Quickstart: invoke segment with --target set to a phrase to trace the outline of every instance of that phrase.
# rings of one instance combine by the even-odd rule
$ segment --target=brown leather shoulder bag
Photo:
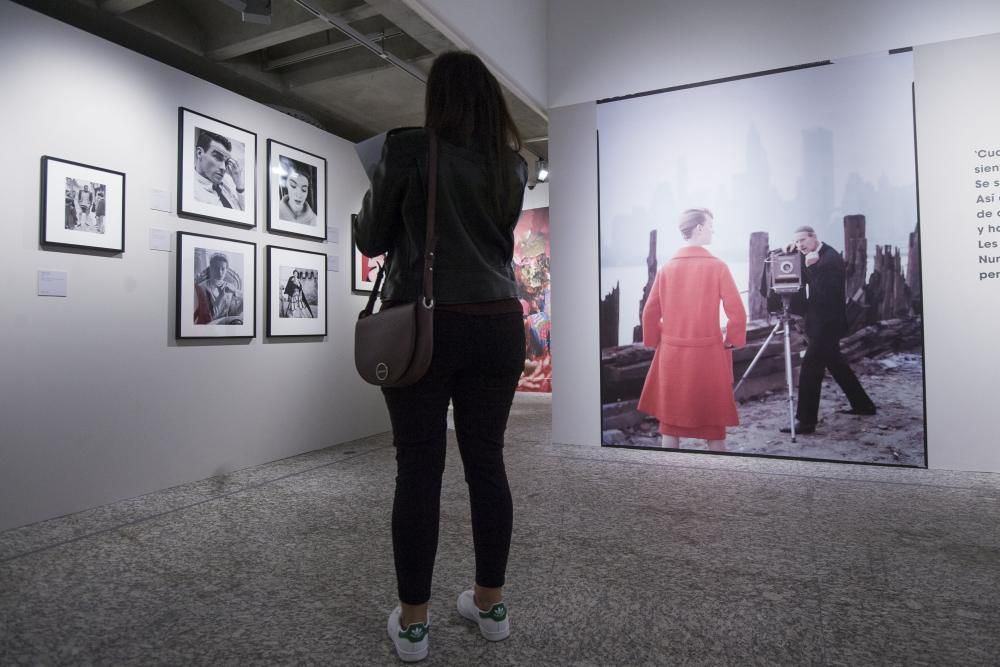
[[[433,293],[433,266],[434,262],[438,140],[433,130],[428,129],[429,150],[426,228],[422,295],[416,302],[403,304],[374,312],[375,303],[380,291],[387,266],[392,259],[390,253],[380,269],[365,309],[359,315],[355,330],[355,363],[359,374],[368,383],[383,387],[404,387],[415,383],[425,375],[432,359],[434,302]]]

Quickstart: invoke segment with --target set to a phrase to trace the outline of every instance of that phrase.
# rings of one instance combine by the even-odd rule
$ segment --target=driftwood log
[[[848,362],[855,363],[864,358],[875,358],[894,353],[920,350],[922,343],[922,323],[920,317],[907,317],[881,321],[867,326],[843,339],[841,343],[841,350]],[[603,349],[601,367],[602,404],[626,404],[639,398],[654,355],[654,350],[638,344]],[[737,400],[747,401],[770,392],[786,390],[786,384],[783,336],[776,334],[736,396]],[[747,346],[733,352],[734,383],[739,381],[775,326],[763,323],[748,329]],[[793,325],[790,338],[793,385],[797,387],[797,377],[806,341]],[[621,417],[626,421],[635,417]]]
[[[737,400],[744,401],[760,396],[768,392],[786,389],[787,385],[785,373],[784,344],[784,335],[779,330],[762,354],[753,370],[744,382],[736,396]],[[739,382],[776,324],[764,321],[748,329],[747,346],[733,351],[733,364],[734,382]],[[801,352],[806,348],[805,340],[794,325],[790,325],[790,339],[793,386],[797,384],[798,371],[801,364]]]
[[[602,404],[638,399],[653,358],[654,350],[638,344],[603,349],[601,365],[601,398]]]

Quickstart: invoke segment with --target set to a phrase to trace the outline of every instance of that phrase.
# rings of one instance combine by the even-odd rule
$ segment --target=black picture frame
[[[178,107],[178,136],[177,215],[181,217],[248,228],[256,227],[257,197],[256,177],[257,167],[257,137],[256,133],[184,107]],[[238,177],[232,164],[238,165],[244,190],[239,189]],[[203,139],[207,146],[198,146]]]
[[[93,249],[114,254],[125,253],[125,197],[126,173],[44,154],[41,158],[40,195],[40,243],[44,246],[56,246]]]
[[[267,187],[266,191],[267,205],[267,228],[269,232],[305,238],[316,241],[325,241],[327,237],[327,212],[328,208],[327,179],[327,159],[270,138],[267,141]],[[290,204],[297,198],[288,191],[288,178],[294,176],[299,182],[306,181],[306,192],[300,187],[295,190],[304,199],[301,211],[295,211]]]
[[[176,241],[176,295],[175,304],[176,338],[181,339],[216,338],[256,338],[256,325],[257,243],[182,231],[178,231]],[[218,255],[227,263],[222,277],[213,275]],[[211,285],[213,279],[219,284]]]
[[[321,337],[328,335],[328,305],[327,255],[323,253],[279,246],[268,245],[266,249],[267,271],[266,290],[267,337]]]

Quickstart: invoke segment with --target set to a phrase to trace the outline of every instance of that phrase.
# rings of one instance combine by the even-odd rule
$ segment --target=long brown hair
[[[507,151],[519,151],[521,147],[520,134],[511,116],[497,80],[477,56],[468,52],[455,51],[443,53],[436,58],[428,78],[425,101],[425,126],[434,129],[442,139],[454,144],[470,148],[486,155],[494,187],[496,210],[499,218],[510,186],[511,174],[508,164]]]

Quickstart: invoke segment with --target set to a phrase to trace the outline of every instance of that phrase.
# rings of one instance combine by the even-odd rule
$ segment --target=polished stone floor
[[[506,593],[514,634],[504,643],[488,644],[453,611],[455,595],[470,585],[473,565],[466,490],[455,448],[450,449],[442,503],[442,529],[433,596],[430,665],[1000,665],[1000,476],[551,444],[549,398],[530,394],[517,398],[508,435],[507,461],[515,502],[515,529]],[[398,665],[384,629],[395,591],[388,529],[394,473],[391,440],[386,433],[0,534],[0,665]]]

